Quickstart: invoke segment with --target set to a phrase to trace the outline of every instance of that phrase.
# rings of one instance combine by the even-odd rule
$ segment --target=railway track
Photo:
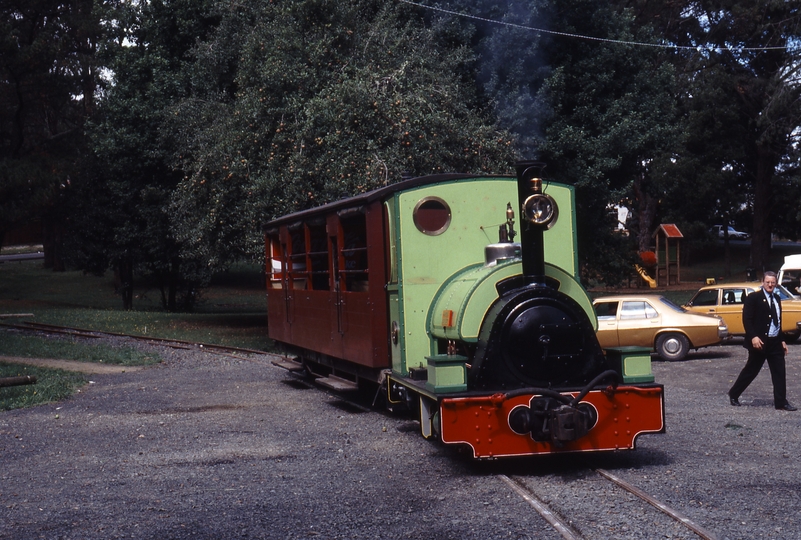
[[[602,469],[588,469],[569,477],[543,476],[531,477],[498,475],[499,479],[525,500],[566,540],[580,540],[594,538],[700,538],[704,540],[718,540],[717,535],[707,530],[684,515],[614,474]]]
[[[227,346],[182,340],[103,331],[31,322],[27,322],[23,324],[0,324],[0,327],[7,327],[25,331],[56,334],[87,338],[120,337],[153,343],[157,343],[168,347],[180,349],[201,349],[207,352],[243,358],[235,354],[261,355],[274,356],[267,352],[245,348]]]

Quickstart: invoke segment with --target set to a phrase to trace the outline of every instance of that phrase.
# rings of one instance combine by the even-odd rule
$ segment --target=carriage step
[[[327,388],[337,391],[353,391],[358,390],[358,385],[356,382],[338,377],[330,374],[329,376],[316,379],[316,383]]]
[[[286,358],[277,359],[270,362],[274,365],[287,370],[291,372],[300,372],[305,370],[303,364],[295,360],[296,359],[286,357]]]

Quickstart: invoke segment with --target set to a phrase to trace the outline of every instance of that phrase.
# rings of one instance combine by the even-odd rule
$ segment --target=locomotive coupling
[[[540,442],[550,441],[557,447],[585,436],[598,422],[598,412],[591,404],[581,401],[589,392],[603,381],[608,380],[611,382],[604,390],[608,397],[612,396],[620,381],[620,376],[615,371],[607,370],[597,376],[582,389],[576,397],[565,395],[549,389],[526,389],[536,394],[530,400],[528,406],[521,405],[513,409],[509,416],[509,426],[515,432],[521,435],[530,434],[533,439]],[[522,389],[504,396],[508,397],[517,393],[524,393]]]
[[[565,404],[556,399],[549,397],[534,397],[530,402],[528,407],[524,406],[516,407],[509,415],[509,426],[515,432],[521,435],[530,434],[535,441],[544,442],[549,441],[557,447],[585,436],[597,422],[598,418],[596,410],[590,405],[586,403],[581,403],[576,406]]]

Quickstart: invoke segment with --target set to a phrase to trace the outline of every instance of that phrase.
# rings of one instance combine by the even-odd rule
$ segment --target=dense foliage
[[[85,150],[82,126],[93,111],[96,84],[95,53],[99,24],[92,12],[93,0],[1,0],[0,5],[0,246],[6,232],[34,218],[43,219],[49,238],[54,235],[53,207],[61,189],[66,187],[79,168],[79,163]],[[48,264],[60,267],[60,261],[52,259],[52,252],[48,249]]]
[[[448,48],[406,6],[374,0],[343,2],[324,0],[268,4],[257,0],[229,6],[215,34],[195,48],[192,94],[176,103],[164,134],[175,145],[176,167],[185,172],[172,203],[178,235],[195,254],[217,267],[233,257],[258,250],[260,226],[270,217],[335,200],[400,180],[403,173],[415,175],[455,171],[478,172],[506,172],[513,159],[512,136],[495,128],[476,101],[469,76],[471,53],[465,46]]]
[[[396,182],[404,175],[449,171],[508,173],[515,158],[546,160],[546,177],[576,185],[581,266],[584,277],[614,284],[630,277],[638,252],[647,251],[658,223],[675,221],[686,235],[685,247],[715,223],[730,223],[753,233],[752,266],[762,269],[769,253],[771,233],[801,238],[799,147],[801,116],[801,6],[787,1],[685,0],[669,3],[639,0],[600,3],[589,0],[451,0],[444,10],[409,1],[371,0],[218,1],[160,0],[133,3],[122,0],[2,1],[0,104],[0,232],[37,214],[66,227],[70,262],[94,273],[115,268],[126,307],[131,308],[133,275],[148,276],[161,290],[165,309],[189,308],[211,274],[238,259],[260,256],[260,228],[268,218]],[[617,234],[615,204],[630,208],[629,236]]]

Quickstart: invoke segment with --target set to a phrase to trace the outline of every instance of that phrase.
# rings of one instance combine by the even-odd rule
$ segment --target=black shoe
[[[741,405],[738,398],[730,396],[730,404],[733,406],[741,406]]]
[[[778,410],[793,411],[797,411],[797,408],[793,406],[788,402],[781,406],[775,408]]]

